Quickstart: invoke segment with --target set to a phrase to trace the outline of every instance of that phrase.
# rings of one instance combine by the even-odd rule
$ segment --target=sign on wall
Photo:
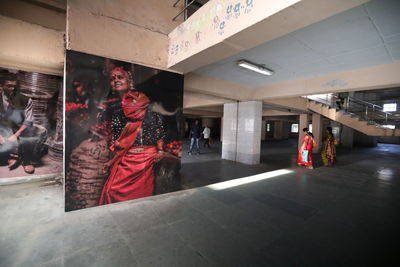
[[[180,189],[180,161],[182,146],[180,134],[181,130],[183,87],[183,76],[175,73],[73,51],[67,51],[65,121],[66,125],[65,156],[65,207],[67,211],[135,199],[178,190]]]
[[[62,155],[63,151],[62,120],[63,116],[62,111],[62,93],[61,89],[62,82],[61,77],[51,75],[0,68],[0,179],[11,178],[16,181],[20,177],[24,178],[28,176],[37,175],[48,175],[52,174],[57,175],[62,172]]]

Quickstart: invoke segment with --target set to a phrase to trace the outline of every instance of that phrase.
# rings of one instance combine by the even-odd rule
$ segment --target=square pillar
[[[298,143],[298,149],[300,149],[304,135],[303,130],[303,128],[308,128],[309,120],[309,114],[300,114],[299,116],[299,120]]]
[[[283,126],[283,122],[281,121],[274,121],[274,128],[273,135],[273,139],[278,140],[284,139],[282,138],[283,132],[282,134]]]
[[[261,140],[263,141],[266,140],[266,120],[262,120],[261,136]]]
[[[222,152],[222,158],[239,162],[246,164],[259,164],[260,160],[261,140],[262,116],[262,101],[247,101],[249,102],[229,103],[224,105],[223,129]]]
[[[314,136],[314,138],[317,144],[317,146],[313,148],[313,152],[315,153],[320,152],[320,150],[322,146],[322,123],[322,118],[320,114],[314,113],[312,115],[312,132]]]
[[[238,127],[237,150],[237,157],[236,161],[243,163],[252,165],[260,163],[261,139],[262,115],[262,101],[249,101],[247,102],[239,102],[238,119]]]
[[[347,126],[343,125],[342,128],[341,137],[340,142],[341,146],[349,148],[353,148],[354,142],[354,130],[351,128]]]
[[[237,123],[238,107],[238,103],[228,103],[224,105],[224,110],[222,124],[222,159],[233,160],[231,161],[236,161],[237,141]]]

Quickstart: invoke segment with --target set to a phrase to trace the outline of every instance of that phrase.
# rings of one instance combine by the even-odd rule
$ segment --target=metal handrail
[[[193,4],[196,0],[192,0],[191,2],[184,7],[184,9],[183,9],[171,20],[175,21],[177,17],[179,17],[183,12],[187,10],[187,8]],[[176,4],[180,1],[178,1],[174,4]]]
[[[344,110],[350,113],[352,113],[364,119],[371,121],[378,119],[371,115],[375,114],[375,116],[384,117],[381,119],[385,119],[386,123],[388,123],[388,119],[397,119],[395,118],[389,118],[389,116],[394,116],[394,114],[389,112],[383,111],[383,107],[363,100],[357,99],[353,97],[347,96],[347,101]],[[324,98],[316,96],[303,96],[307,99],[313,100],[320,103],[330,106],[331,108],[335,106],[333,99],[331,94],[326,94],[326,97]],[[359,106],[359,108],[355,108],[355,111],[352,107],[351,103],[355,104]]]
[[[357,99],[353,97],[348,96],[348,99],[352,99],[356,101],[353,102],[361,102],[368,105],[372,106],[374,109],[374,107],[378,107],[378,108],[382,109],[384,108],[380,106],[369,102],[363,100]]]
[[[389,115],[393,115],[392,113],[385,111],[383,111],[383,107],[380,106],[372,103],[351,97],[348,97],[348,99],[359,105],[364,105],[356,102],[359,102],[372,106],[372,111],[375,112],[379,112]],[[375,107],[379,108],[380,109],[375,109]]]

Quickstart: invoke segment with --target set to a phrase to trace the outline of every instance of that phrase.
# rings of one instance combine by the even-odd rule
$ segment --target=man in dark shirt
[[[188,153],[189,153],[190,156],[192,153],[193,147],[195,143],[198,154],[200,154],[199,141],[201,134],[201,127],[199,124],[199,120],[196,120],[194,125],[191,126],[191,130],[190,133],[189,138],[191,138],[190,148]]]

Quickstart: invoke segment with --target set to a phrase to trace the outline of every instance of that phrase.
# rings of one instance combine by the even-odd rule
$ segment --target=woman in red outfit
[[[154,189],[154,181],[155,177],[153,169],[154,165],[164,154],[164,141],[166,134],[161,115],[153,111],[149,98],[145,94],[136,91],[133,87],[133,82],[129,80],[129,73],[119,67],[119,78],[123,79],[126,91],[122,98],[120,108],[121,112],[112,112],[111,124],[112,132],[112,142],[110,148],[115,154],[112,160],[106,165],[110,167],[110,175],[104,186],[100,200],[99,205],[129,200],[153,195]]]
[[[310,169],[314,169],[312,159],[312,150],[314,146],[315,142],[312,135],[308,130],[308,128],[304,128],[303,131],[305,134],[302,141],[302,144],[299,150],[298,154],[297,165],[300,166],[305,166]]]

